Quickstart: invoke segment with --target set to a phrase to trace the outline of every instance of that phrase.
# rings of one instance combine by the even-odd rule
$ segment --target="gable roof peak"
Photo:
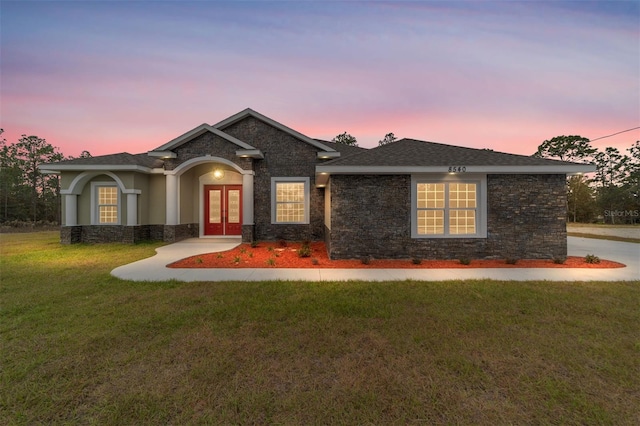
[[[332,157],[339,156],[339,152],[338,151],[307,136],[266,116],[250,108],[247,108],[213,125],[212,127],[221,131],[225,128],[237,122],[250,116],[284,132],[300,140],[321,150],[322,152],[333,153]]]
[[[161,146],[149,151],[150,155],[156,152],[163,152],[172,150],[192,139],[205,133],[209,132],[221,137],[245,150],[255,150],[254,147],[242,141],[227,134],[213,126],[206,123],[200,125],[170,141]]]

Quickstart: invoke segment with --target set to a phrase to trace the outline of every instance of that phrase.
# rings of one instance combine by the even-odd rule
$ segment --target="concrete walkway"
[[[484,268],[454,269],[309,269],[264,268],[250,269],[170,269],[165,266],[174,261],[194,255],[230,250],[239,244],[236,240],[229,241],[219,240],[212,242],[202,239],[191,239],[158,248],[155,256],[116,268],[111,273],[114,277],[135,281],[158,281],[175,280],[187,282],[200,281],[256,281],[275,280],[320,281],[360,280],[373,281],[404,280],[418,280],[439,281],[465,279],[487,279],[520,281],[533,280],[572,281],[617,281],[640,280],[640,244],[572,237],[568,237],[568,255],[584,257],[588,254],[593,254],[603,259],[613,260],[628,265],[624,268],[608,269],[563,268],[559,269],[531,268],[500,268],[496,269]]]

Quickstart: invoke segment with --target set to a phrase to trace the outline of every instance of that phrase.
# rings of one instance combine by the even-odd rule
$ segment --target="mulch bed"
[[[422,260],[418,265],[410,259],[395,260],[379,259],[373,259],[366,265],[361,259],[349,260],[328,260],[325,244],[321,242],[310,243],[311,253],[310,257],[299,257],[297,250],[301,247],[301,243],[289,243],[283,244],[267,242],[261,242],[255,248],[248,244],[243,244],[229,251],[203,254],[189,257],[167,265],[170,268],[294,268],[379,269],[419,269],[442,268],[618,268],[626,266],[620,263],[601,259],[599,263],[587,263],[584,258],[569,256],[564,264],[557,264],[549,259],[538,260],[526,259],[519,260],[514,264],[508,264],[505,259],[483,260],[472,259],[469,265],[462,264],[459,260]]]

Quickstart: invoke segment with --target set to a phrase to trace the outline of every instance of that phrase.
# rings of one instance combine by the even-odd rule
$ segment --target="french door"
[[[204,185],[204,235],[242,235],[242,185]]]

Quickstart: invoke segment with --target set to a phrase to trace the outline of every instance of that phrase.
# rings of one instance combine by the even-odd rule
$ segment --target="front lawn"
[[[135,283],[112,278],[108,272],[119,265],[152,255],[158,244],[124,245],[119,244],[60,246],[56,232],[0,235],[0,383],[0,424],[391,424],[638,424],[640,400],[640,283],[524,282],[469,281],[433,282],[275,282]]]

